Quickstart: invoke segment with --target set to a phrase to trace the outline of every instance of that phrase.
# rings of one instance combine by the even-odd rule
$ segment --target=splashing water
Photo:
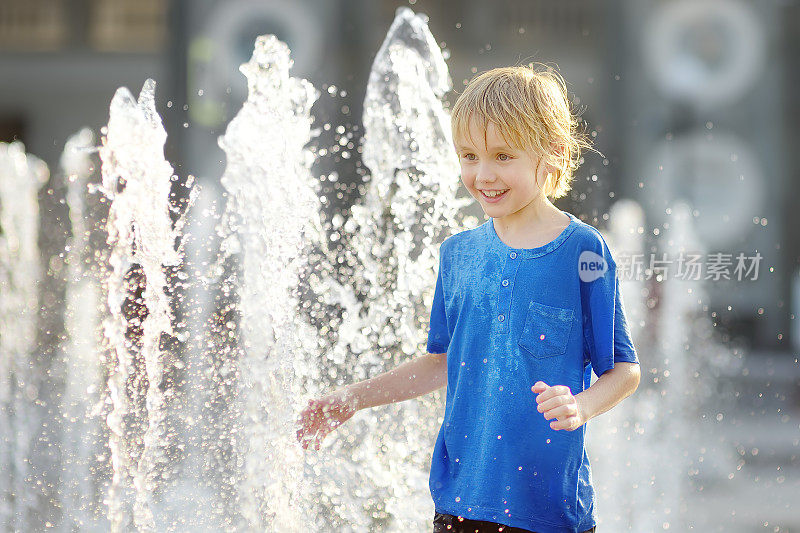
[[[427,17],[414,15],[409,8],[401,7],[373,63],[364,104],[365,139],[362,158],[371,172],[371,180],[362,205],[352,206],[353,217],[344,225],[347,232],[354,235],[352,245],[360,270],[356,277],[356,292],[369,292],[369,314],[363,318],[362,326],[378,328],[377,346],[386,347],[398,344],[405,356],[418,353],[419,327],[416,320],[427,311],[420,303],[422,292],[429,288],[431,276],[435,276],[437,253],[433,243],[440,233],[450,233],[460,226],[459,212],[468,202],[454,201],[458,184],[459,165],[452,148],[448,116],[443,107],[443,96],[451,87],[450,78],[440,50],[427,26]],[[366,338],[344,338],[357,349]],[[362,279],[368,287],[365,291],[358,285]],[[362,348],[374,348],[371,342]]]
[[[104,370],[102,358],[97,356],[103,352],[101,341],[101,318],[109,312],[103,302],[102,275],[107,274],[103,260],[106,234],[100,230],[99,223],[106,218],[107,210],[98,197],[88,198],[87,193],[95,178],[94,163],[90,156],[95,140],[91,130],[84,129],[68,139],[61,160],[62,169],[67,181],[67,200],[72,236],[68,243],[66,260],[67,269],[65,329],[69,336],[63,354],[64,391],[60,403],[60,411],[69,423],[65,425],[61,446],[62,470],[61,504],[63,508],[65,529],[77,530],[81,529],[98,530],[107,528],[101,495],[106,491],[105,466],[99,458],[104,457],[108,432],[101,419],[104,413]]]
[[[642,379],[635,395],[594,421],[587,441],[596,482],[597,507],[600,525],[627,531],[654,531],[668,527],[682,531],[690,528],[680,508],[692,495],[691,473],[698,470],[691,458],[701,454],[701,443],[713,441],[713,435],[699,423],[701,412],[710,410],[716,412],[720,405],[733,400],[732,391],[715,390],[724,372],[734,371],[740,364],[730,357],[730,350],[711,339],[712,325],[701,312],[699,303],[705,299],[703,285],[698,281],[678,279],[672,265],[659,286],[657,316],[644,328],[648,315],[643,296],[653,290],[645,281],[645,272],[637,270],[633,261],[627,276],[620,282],[627,317],[642,365]],[[630,229],[644,227],[644,211],[632,200],[618,201],[611,209],[611,243],[620,265],[623,261],[619,252],[646,255],[643,237]],[[683,203],[671,208],[673,215],[662,239],[668,257],[677,257],[679,252],[702,253],[702,247],[696,235],[690,209]],[[709,456],[705,475],[718,476],[735,468],[735,457],[722,451]],[[650,370],[654,364],[658,366],[655,380]]]
[[[168,284],[165,267],[180,265],[181,253],[176,247],[182,219],[174,227],[170,215],[169,195],[174,172],[162,154],[167,135],[155,109],[153,80],[146,80],[137,102],[125,88],[118,89],[111,103],[109,122],[100,155],[102,162],[102,191],[112,202],[108,219],[108,237],[111,250],[109,261],[112,270],[107,282],[108,303],[111,314],[104,322],[104,330],[114,354],[108,385],[114,408],[108,418],[113,469],[114,473],[109,496],[109,513],[113,529],[118,530],[133,526],[142,531],[156,531],[153,508],[159,476],[163,475],[166,444],[164,398],[161,389],[164,367],[160,344],[162,333],[172,334],[170,303],[165,288]]]
[[[16,142],[10,144],[0,143],[0,255],[0,286],[2,290],[0,301],[0,426],[0,471],[5,479],[0,494],[0,523],[14,530],[24,530],[29,515],[36,513],[38,504],[32,482],[31,464],[27,459],[33,455],[35,433],[44,421],[39,419],[39,408],[36,403],[37,395],[37,384],[43,377],[35,374],[35,354],[37,294],[36,285],[41,276],[38,258],[39,215],[37,197],[38,190],[47,181],[49,174],[46,164],[34,156],[26,154],[23,144]]]
[[[241,511],[248,529],[264,530],[282,524],[302,530],[313,525],[298,524],[298,517],[308,517],[303,501],[308,492],[293,474],[301,468],[300,452],[293,442],[294,400],[302,393],[294,373],[312,341],[316,346],[316,333],[298,320],[296,291],[298,276],[304,257],[304,241],[318,240],[320,204],[309,169],[314,158],[305,147],[311,136],[310,108],[319,94],[308,81],[293,78],[288,74],[291,64],[288,47],[273,36],[258,37],[251,60],[239,68],[248,79],[249,97],[218,142],[227,155],[227,166],[221,181],[228,194],[223,250],[240,258],[241,278],[238,292],[241,323],[240,394],[244,436],[240,448],[244,464],[240,485]]]
[[[221,181],[229,200],[219,230],[221,252],[206,281],[207,291],[235,287],[234,307],[240,322],[223,325],[236,336],[236,350],[209,336],[212,362],[228,368],[219,386],[236,386],[231,405],[221,411],[237,420],[227,425],[235,459],[225,464],[220,476],[234,480],[238,496],[220,507],[230,512],[221,523],[235,530],[324,527],[341,531],[379,527],[386,532],[428,523],[427,463],[424,459],[437,428],[431,400],[391,407],[391,416],[365,418],[331,438],[334,463],[301,451],[294,439],[294,420],[303,396],[323,390],[326,378],[339,374],[347,382],[366,377],[420,353],[436,269],[435,241],[462,227],[461,208],[467,201],[455,201],[458,166],[452,152],[448,116],[441,101],[451,85],[445,62],[424,18],[401,8],[375,60],[365,101],[364,160],[371,172],[367,193],[350,218],[336,217],[332,231],[354,235],[340,255],[331,251],[319,218],[321,204],[310,169],[315,157],[306,147],[314,134],[310,111],[319,94],[308,82],[290,77],[289,49],[273,37],[258,38],[252,60],[241,67],[249,86],[249,98],[220,141],[229,162]],[[169,476],[178,471],[169,455],[195,437],[188,420],[185,433],[167,433],[166,410],[177,390],[164,376],[171,359],[163,339],[174,335],[173,272],[186,267],[181,249],[183,217],[170,216],[170,185],[176,178],[163,153],[166,134],[154,106],[155,82],[147,80],[137,100],[123,87],[112,98],[109,123],[99,153],[102,164],[102,193],[111,201],[106,224],[109,248],[102,283],[88,273],[85,256],[95,251],[87,239],[94,229],[81,198],[87,194],[87,150],[92,135],[83,131],[68,142],[64,160],[73,233],[69,246],[67,304],[69,339],[63,366],[68,385],[60,402],[66,417],[77,420],[92,415],[69,429],[63,439],[66,472],[61,497],[67,521],[76,527],[105,528],[105,523],[80,495],[104,493],[110,529],[151,531],[191,524],[207,527],[206,517],[180,521],[165,515],[176,486],[201,498],[190,482],[169,486]],[[305,285],[320,302],[311,309],[338,308],[345,319],[340,326],[326,319],[320,332],[311,323],[297,294]],[[304,279],[309,248],[323,251],[318,270]],[[110,452],[111,479],[104,480],[99,465],[105,438]],[[103,352],[92,332],[100,323],[108,350],[107,359],[86,356]],[[332,274],[343,262],[354,267],[347,280]],[[104,428],[95,425],[106,399],[110,407]],[[204,391],[186,390],[184,401],[196,403]],[[225,281],[221,271],[232,263],[237,274]],[[102,372],[107,372],[107,399],[102,395]],[[9,463],[23,465],[24,451]],[[35,221],[34,211],[20,218]],[[378,461],[383,449],[391,459]],[[192,417],[207,411],[194,407]]]
[[[467,203],[456,200],[458,164],[451,147],[449,120],[442,101],[451,84],[443,56],[427,26],[427,18],[401,7],[374,61],[365,97],[363,160],[371,172],[363,200],[351,208],[351,218],[335,217],[333,223],[334,236],[351,236],[340,258],[329,253],[328,262],[352,265],[343,281],[330,274],[311,280],[315,294],[343,318],[327,322],[335,332],[321,376],[341,376],[345,384],[371,377],[424,352],[425,327],[438,260],[435,242],[461,226],[460,209]],[[390,531],[427,528],[429,500],[427,485],[430,445],[438,428],[435,419],[439,396],[379,408],[338,430],[319,463],[313,460],[318,497],[332,508],[325,518],[328,530],[368,528]]]

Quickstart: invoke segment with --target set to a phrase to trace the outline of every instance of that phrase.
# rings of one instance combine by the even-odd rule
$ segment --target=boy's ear
[[[558,143],[554,141],[551,141],[550,144],[551,152],[555,155],[559,157],[563,157],[564,153],[565,145],[564,147],[563,143]]]
[[[553,191],[554,191],[558,176],[558,172],[554,169],[547,173],[545,180],[545,186],[544,191],[549,198]],[[551,167],[548,165],[549,169]]]
[[[562,143],[558,143],[554,141],[550,142],[551,153],[558,158],[563,158],[565,153],[565,145]],[[553,174],[553,179],[555,180],[560,172],[560,168],[557,168],[549,163],[547,166],[547,171]]]
[[[546,164],[545,174],[547,175],[552,174],[553,178],[552,179],[554,180],[558,177],[559,169],[551,163],[546,161],[545,166]]]

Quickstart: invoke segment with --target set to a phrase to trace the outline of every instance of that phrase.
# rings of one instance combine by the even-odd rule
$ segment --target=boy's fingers
[[[550,423],[550,427],[555,430],[565,429],[566,426],[567,428],[568,423],[566,420],[562,420],[556,419],[557,420],[552,420]]]
[[[559,430],[569,430],[571,431],[575,429],[579,426],[576,421],[576,416],[570,416],[563,419],[564,420],[559,420],[553,421],[550,425],[552,429]]]
[[[541,392],[545,391],[548,387],[548,386],[545,382],[541,381],[537,381],[531,388],[532,392],[538,393]]]
[[[546,419],[558,418],[559,420],[576,415],[575,409],[569,404],[562,404],[564,405],[559,405],[544,411],[544,415]]]
[[[303,449],[307,449],[312,443],[317,442],[323,438],[319,432],[314,433],[309,433],[305,435],[302,441]]]
[[[536,409],[540,412],[547,412],[551,410],[563,406],[576,405],[569,397],[562,395],[555,395],[549,398],[543,398],[541,403],[537,397],[537,403],[539,403]]]
[[[541,387],[538,383],[532,387],[532,392],[537,393],[536,402],[540,403],[556,395],[556,390],[554,390],[554,387],[551,387],[545,384]]]

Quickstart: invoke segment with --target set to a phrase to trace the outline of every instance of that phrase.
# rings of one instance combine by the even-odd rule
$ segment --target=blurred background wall
[[[800,4],[793,0],[748,1],[562,0],[432,1],[360,0],[4,0],[0,5],[0,141],[20,140],[53,169],[67,137],[85,125],[98,131],[107,120],[109,100],[120,85],[137,92],[147,77],[156,79],[159,107],[169,134],[167,154],[181,176],[194,175],[206,183],[215,184],[224,169],[223,155],[215,141],[246,97],[246,84],[237,66],[248,59],[256,35],[272,32],[291,47],[295,75],[306,77],[324,92],[314,111],[319,126],[334,125],[322,131],[319,143],[336,145],[343,126],[357,146],[362,102],[371,61],[397,9],[401,4],[429,14],[432,32],[448,52],[455,92],[475,73],[500,65],[539,61],[557,65],[569,83],[575,107],[582,110],[600,153],[587,153],[571,195],[558,204],[601,227],[609,205],[619,197],[635,198],[646,208],[649,238],[663,231],[670,202],[685,197],[694,208],[706,252],[762,254],[758,280],[710,282],[708,308],[722,340],[738,339],[757,351],[790,355],[800,344],[800,327],[794,318],[800,308],[800,232],[793,217],[800,194],[798,175],[798,68]],[[317,173],[339,172],[340,180],[328,189],[331,212],[351,204],[357,196],[364,171],[358,158],[343,159],[333,152],[318,160]]]

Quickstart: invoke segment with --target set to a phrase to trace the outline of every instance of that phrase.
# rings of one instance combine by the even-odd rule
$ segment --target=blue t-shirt
[[[537,409],[536,394],[530,390],[536,381],[567,386],[576,395],[590,386],[592,368],[598,377],[621,361],[639,363],[630,335],[619,291],[615,263],[600,231],[566,212],[572,221],[554,241],[533,249],[513,249],[499,239],[491,219],[476,228],[452,235],[441,244],[438,275],[432,304],[427,352],[447,354],[447,385],[445,413],[432,456],[429,484],[436,512],[499,523],[543,533],[579,533],[595,526],[594,498],[589,461],[584,446],[586,423],[575,431],[555,430]]]

